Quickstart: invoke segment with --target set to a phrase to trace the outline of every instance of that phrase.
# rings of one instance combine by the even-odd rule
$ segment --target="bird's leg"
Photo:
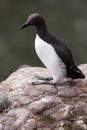
[[[44,82],[38,82],[40,81],[32,82],[32,85],[52,85],[56,87],[59,86],[68,86],[66,85],[74,86],[75,84],[75,82],[70,78],[64,79],[64,82],[60,83],[47,82],[53,80],[53,78],[51,77],[43,77],[35,75],[35,77],[39,80],[44,80]]]
[[[36,75],[34,76],[39,80],[43,80],[50,81],[54,79],[51,77],[43,77]]]
[[[44,80],[44,82],[38,82],[40,81],[34,82],[32,82],[32,85],[54,85],[54,83],[52,82],[47,82],[53,80],[53,78],[51,77],[43,77],[36,75],[34,76],[39,80]]]
[[[38,82],[32,82],[32,85],[54,85],[54,83],[50,82],[40,82],[36,81]]]
[[[32,85],[51,85],[55,87],[56,88],[58,86],[64,86],[71,85],[72,86],[73,85],[72,82],[68,82],[58,83],[49,82],[45,81],[43,82],[35,81],[37,82],[32,82]]]

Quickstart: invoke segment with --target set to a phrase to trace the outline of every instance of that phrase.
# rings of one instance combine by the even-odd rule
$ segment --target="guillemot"
[[[70,80],[81,78],[81,79],[85,78],[84,74],[81,71],[76,65],[74,61],[73,57],[70,50],[69,49],[62,41],[57,38],[51,33],[49,32],[45,23],[45,21],[43,17],[38,13],[34,13],[30,15],[27,20],[21,27],[21,29],[22,29],[29,26],[35,26],[36,28],[36,32],[35,45],[35,49],[38,56],[42,62],[48,69],[52,74],[53,80],[52,84],[57,85],[67,81]],[[48,82],[41,82],[37,84],[51,84]],[[50,81],[50,78],[46,78],[49,79]]]

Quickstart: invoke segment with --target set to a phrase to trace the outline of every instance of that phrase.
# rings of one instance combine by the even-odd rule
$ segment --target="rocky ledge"
[[[4,102],[4,108],[7,108],[8,104],[9,104],[9,105],[8,109],[4,110],[0,115],[0,130],[87,130],[87,64],[84,64],[79,66],[79,67],[83,72],[85,74],[86,78],[82,80],[80,79],[74,81],[74,84],[71,85],[69,84],[55,87],[50,85],[32,85],[31,82],[33,81],[37,81],[37,80],[34,75],[38,75],[44,77],[50,77],[51,75],[48,71],[47,69],[38,67],[23,66],[19,68],[18,69],[18,70],[11,74],[5,81],[1,82],[0,87],[0,91],[7,95],[7,97],[9,98],[7,99],[5,95]],[[8,99],[9,99],[10,104],[8,103]]]

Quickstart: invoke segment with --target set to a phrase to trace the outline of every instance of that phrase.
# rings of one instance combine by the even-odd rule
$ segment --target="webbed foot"
[[[36,81],[38,82],[32,82],[32,85],[55,85],[51,82],[40,82]]]

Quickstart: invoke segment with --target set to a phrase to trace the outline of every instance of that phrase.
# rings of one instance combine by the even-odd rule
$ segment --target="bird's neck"
[[[36,25],[36,30],[38,35],[42,38],[47,35],[48,31],[46,26],[45,23],[40,23],[37,27]]]

